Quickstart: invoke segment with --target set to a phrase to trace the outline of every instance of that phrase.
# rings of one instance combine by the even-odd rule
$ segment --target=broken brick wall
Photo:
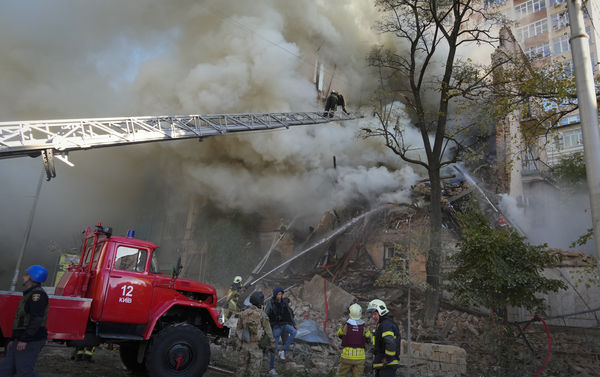
[[[365,248],[371,258],[376,266],[381,269],[385,268],[391,254],[398,255],[407,260],[410,270],[411,276],[418,279],[426,280],[426,263],[429,247],[429,238],[430,226],[428,217],[422,212],[408,214],[398,214],[395,216],[387,216],[382,227],[371,234],[365,244]],[[445,255],[455,250],[457,239],[448,229],[442,229],[442,239],[443,251]]]

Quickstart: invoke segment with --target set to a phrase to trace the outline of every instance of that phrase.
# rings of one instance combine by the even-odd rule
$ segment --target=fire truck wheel
[[[167,377],[174,376],[181,377],[202,376],[207,369],[210,358],[210,347],[206,337],[197,327],[184,323],[169,326],[161,331],[153,337],[145,356],[145,365],[150,377]]]
[[[139,343],[121,343],[119,347],[119,351],[121,360],[125,367],[129,370],[135,373],[140,373],[145,372],[145,367],[143,363],[139,363],[137,360],[138,351],[139,347]]]

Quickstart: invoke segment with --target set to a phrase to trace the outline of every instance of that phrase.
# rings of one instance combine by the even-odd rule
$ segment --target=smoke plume
[[[367,102],[373,82],[368,73],[364,56],[377,39],[370,27],[377,13],[369,2],[336,0],[320,1],[264,0],[248,2],[221,0],[167,2],[156,0],[81,2],[62,0],[51,2],[39,1],[5,3],[0,21],[0,115],[1,120],[102,117],[115,116],[322,110],[312,80],[317,60],[325,65],[325,72],[331,79],[324,85],[342,91],[352,112]],[[149,224],[159,217],[165,222],[175,213],[184,215],[189,196],[199,196],[222,209],[256,214],[266,209],[288,216],[303,216],[314,222],[322,212],[357,199],[372,201],[405,200],[406,190],[417,177],[410,168],[402,166],[377,140],[362,140],[355,135],[358,128],[374,120],[368,118],[352,122],[210,138],[201,143],[194,141],[171,142],[70,153],[74,169],[57,162],[58,178],[43,185],[23,266],[34,263],[53,264],[60,253],[77,244],[81,229],[102,219],[122,235],[127,228],[142,227],[137,235],[158,243],[167,232]],[[40,159],[1,159],[0,170],[4,178],[0,198],[3,269],[0,273],[2,287],[10,279],[27,222],[41,168]]]

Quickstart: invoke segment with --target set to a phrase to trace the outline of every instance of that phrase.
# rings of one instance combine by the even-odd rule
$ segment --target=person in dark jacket
[[[341,94],[334,90],[332,91],[326,100],[325,111],[323,114],[323,117],[333,117],[338,105],[342,107],[344,113],[348,114],[345,107],[345,102],[344,98]]]
[[[47,336],[46,321],[47,323],[49,301],[46,293],[40,285],[47,279],[48,271],[40,265],[33,265],[27,269],[23,279],[24,290],[23,295],[18,304],[12,330],[12,337],[6,348],[7,352],[5,357],[0,366],[0,377],[10,377],[14,375],[31,377],[39,376],[34,370],[38,355],[46,342]]]
[[[375,377],[391,377],[395,375],[399,362],[401,338],[400,331],[392,316],[383,301],[376,299],[370,302],[368,306],[367,312],[370,312],[377,325],[374,336],[374,353],[373,368],[376,372]]]
[[[278,354],[281,359],[285,361],[285,354],[295,337],[297,332],[296,322],[295,324],[293,309],[289,306],[290,300],[283,297],[284,291],[281,287],[276,287],[273,291],[273,297],[268,303],[265,310],[270,322],[272,328],[274,340],[274,348],[277,349],[280,337],[284,334],[288,335],[287,339]],[[274,367],[275,358],[274,354],[270,354],[270,374],[276,374]]]

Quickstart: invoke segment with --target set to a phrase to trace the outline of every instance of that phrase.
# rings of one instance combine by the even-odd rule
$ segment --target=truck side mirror
[[[179,256],[175,266],[173,267],[172,272],[172,276],[173,278],[177,278],[183,267],[181,263],[181,257]]]

